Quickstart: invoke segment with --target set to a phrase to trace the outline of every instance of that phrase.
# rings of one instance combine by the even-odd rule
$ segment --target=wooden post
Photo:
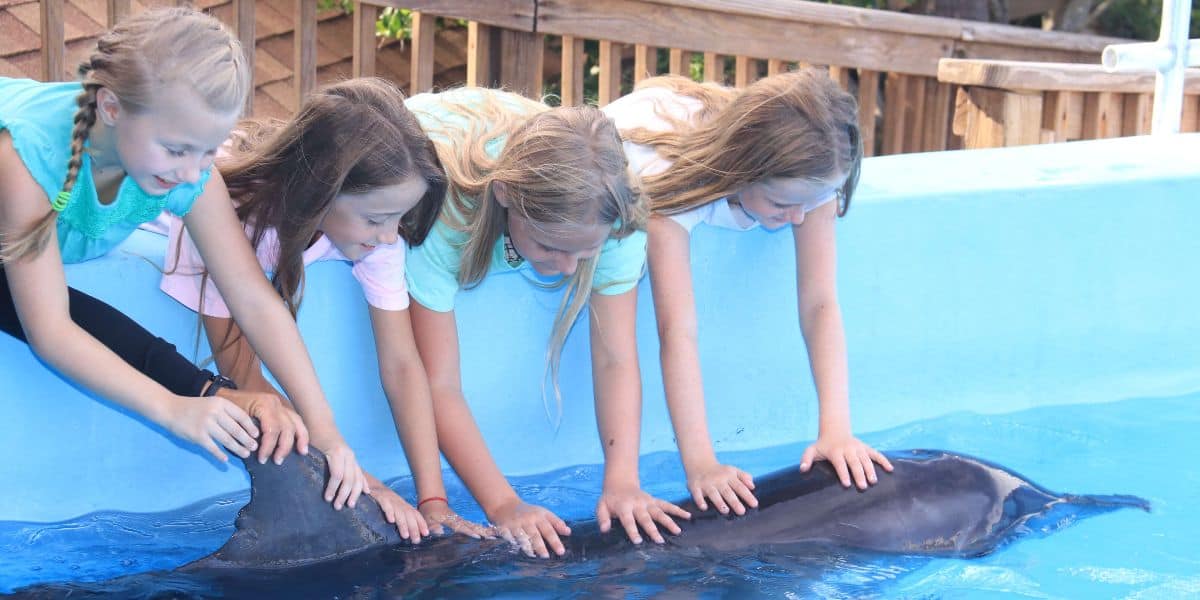
[[[131,0],[107,0],[106,26],[111,28],[130,14],[131,10]],[[234,8],[237,15],[239,26],[241,15],[240,8]],[[241,0],[234,0],[235,5]],[[238,32],[241,39],[241,28]]]
[[[1080,92],[1059,91],[1047,94],[1046,100],[1049,104],[1044,112],[1043,127],[1052,132],[1051,138],[1053,142],[1063,142],[1081,139],[1083,126],[1083,105],[1084,95]]]
[[[922,145],[923,151],[939,151],[946,150],[949,136],[949,125],[953,109],[951,100],[952,88],[950,84],[941,83],[933,79],[927,79],[927,92],[926,109],[924,121],[924,139]]]
[[[864,156],[875,156],[876,127],[876,113],[878,104],[879,82],[880,71],[860,70],[859,77],[858,101],[859,109],[858,118],[860,136],[863,144]]]
[[[903,152],[920,152],[924,151],[922,144],[926,126],[925,117],[925,107],[927,96],[927,88],[930,78],[919,76],[910,76],[908,87],[908,99],[904,119],[906,123],[903,147]]]
[[[583,85],[584,77],[583,70],[586,58],[584,51],[584,40],[575,36],[562,36],[561,90],[561,102],[563,106],[577,106],[582,104],[584,100]]]
[[[599,74],[598,105],[603,106],[620,97],[621,67],[621,45],[615,42],[603,40],[599,41]]]
[[[969,149],[1036,144],[1041,141],[1042,108],[1043,102],[1041,93],[1018,93],[984,87],[972,86],[959,88],[956,104],[955,133],[963,136],[965,147]]]
[[[767,76],[769,77],[786,71],[786,66],[785,61],[778,59],[768,59],[767,64]]]
[[[295,12],[294,27],[293,72],[294,106],[290,107],[293,111],[298,111],[308,93],[316,86],[316,55],[317,33],[316,2],[312,0],[293,0],[293,8]]]
[[[467,74],[467,85],[475,87],[491,87],[496,77],[496,70],[493,66],[494,53],[492,52],[493,38],[498,38],[493,32],[491,27],[475,21],[468,21]]]
[[[645,79],[657,75],[658,64],[656,47],[639,44],[635,46],[635,50],[634,81],[635,85]]]
[[[411,13],[411,38],[410,75],[411,94],[413,95],[432,90],[434,70],[434,44],[436,29],[436,16],[425,12],[415,11]]]
[[[1096,92],[1086,94],[1084,99],[1083,122],[1083,139],[1099,139],[1119,137],[1122,130],[1122,117],[1123,110],[1120,95],[1114,92]]]
[[[234,17],[236,34],[243,49],[248,70],[253,74],[255,66],[256,42],[256,25],[254,12],[255,0],[233,0]],[[253,113],[253,108],[255,93],[253,82],[244,106],[244,115],[250,117]],[[109,0],[110,9],[109,14],[111,19],[113,15],[115,4],[125,4],[123,15],[129,13],[129,0]]]
[[[542,81],[544,54],[544,35],[539,33],[500,29],[500,85],[509,90],[539,100],[542,93]]]
[[[671,48],[669,52],[669,73],[686,77],[690,77],[691,52],[680,49]]]
[[[1200,130],[1200,96],[1185,96],[1183,99],[1183,105],[1180,132],[1195,132]]]
[[[352,52],[352,74],[356,77],[367,77],[375,75],[376,65],[376,23],[378,12],[378,6],[360,0],[356,0],[354,4]]]
[[[725,62],[723,57],[714,52],[704,52],[704,66],[703,81],[710,82],[724,83],[725,78],[724,67]]]
[[[746,56],[739,55],[735,57],[735,86],[741,88],[747,87],[757,79],[757,64],[755,60]]]
[[[1149,94],[1139,93],[1123,94],[1122,136],[1130,136],[1145,135],[1150,133],[1150,128],[1152,109],[1152,100]]]
[[[889,72],[886,76],[884,92],[883,145],[882,154],[888,155],[902,153],[904,149],[904,140],[906,125],[904,119],[909,96],[908,91],[909,77],[898,73]]]
[[[830,76],[844,91],[850,91],[851,73],[852,68],[835,66],[830,65],[829,70]]]
[[[40,0],[40,23],[42,43],[42,73],[44,81],[63,81],[65,74],[65,35],[64,0]]]

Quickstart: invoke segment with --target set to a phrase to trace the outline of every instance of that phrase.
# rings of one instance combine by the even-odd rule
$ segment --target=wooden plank
[[[436,16],[426,12],[419,12],[413,11],[411,15],[411,39],[410,74],[411,94],[413,95],[432,90],[433,86],[434,66],[434,42],[436,30]]]
[[[620,44],[605,40],[601,40],[599,50],[599,77],[598,102],[599,106],[604,106],[620,97],[621,65],[621,48]]]
[[[376,5],[356,0],[354,6],[352,44],[352,74],[356,77],[365,77],[374,76],[376,71],[376,22],[378,10]]]
[[[686,77],[690,77],[691,52],[684,50],[675,48],[671,48],[669,52],[669,73],[675,75],[680,75]]]
[[[926,114],[924,120],[924,136],[922,144],[923,151],[939,151],[946,150],[949,136],[949,125],[953,110],[952,101],[952,85],[938,82],[928,78],[927,87]]]
[[[879,71],[863,70],[859,72],[858,107],[858,114],[859,130],[864,150],[864,156],[875,156],[876,127],[876,113],[878,105],[879,79],[880,75]]]
[[[955,133],[963,136],[965,147],[969,149],[1036,144],[1041,141],[1042,107],[1042,96],[1038,94],[1022,94],[978,86],[960,88],[956,104]]]
[[[1046,103],[1043,120],[1043,128],[1053,132],[1052,139],[1055,142],[1063,142],[1081,139],[1083,134],[1083,115],[1084,93],[1080,92],[1060,91],[1045,94]]]
[[[739,88],[744,88],[751,84],[757,77],[757,61],[747,56],[740,55],[735,57],[735,81],[734,85]]]
[[[1123,105],[1122,127],[1121,136],[1133,136],[1149,134],[1151,121],[1152,107],[1152,100],[1149,94],[1125,94],[1122,99]]]
[[[317,49],[317,33],[316,2],[309,0],[293,0],[294,20],[293,63],[293,105],[288,108],[294,111],[298,110],[307,94],[314,88],[316,83]]]
[[[1156,76],[1152,73],[1108,73],[1098,64],[1093,65],[970,59],[943,58],[939,62],[937,77],[940,81],[966,85],[979,85],[1016,91],[1036,91],[1051,90],[1056,91],[1115,92],[1130,93],[1153,92]],[[1186,77],[1185,88],[1191,93],[1200,93],[1200,69],[1189,69]]]
[[[234,27],[245,56],[247,67],[252,74],[255,70],[256,48],[256,39],[255,0],[233,0],[234,22]],[[121,15],[127,15],[129,11],[129,0],[109,0],[109,14],[111,19],[116,11],[125,10]],[[249,116],[253,114],[254,89],[251,89],[247,96],[244,108],[244,115]],[[113,6],[116,4],[125,4],[123,8]]]
[[[767,64],[767,76],[769,77],[786,71],[786,65],[784,60],[772,58],[774,59],[768,59]]]
[[[857,23],[824,24],[790,18],[776,19],[761,11],[747,12],[736,9],[740,2],[709,2],[702,0],[557,0],[538,4],[538,31],[549,34],[571,34],[636,44],[649,44],[674,48],[701,48],[708,52],[727,55],[767,56],[779,59],[936,76],[936,57],[950,56],[954,49],[952,40],[914,35],[910,32],[870,31],[870,35]],[[810,3],[786,2],[789,11],[804,12]]]
[[[1180,129],[1181,132],[1194,132],[1200,130],[1200,97],[1194,96],[1185,96],[1183,99],[1183,105]]]
[[[635,85],[645,79],[657,75],[658,64],[657,53],[657,47],[640,44],[635,46],[634,57],[635,57],[634,72],[634,81]]]
[[[544,54],[544,34],[504,29],[500,29],[499,82],[501,86],[510,91],[536,99],[541,98]]]
[[[829,65],[829,76],[845,91],[850,91],[851,77],[851,68]]]
[[[1103,139],[1121,136],[1122,128],[1122,115],[1123,111],[1120,95],[1112,92],[1095,92],[1086,94],[1084,98],[1083,123],[1082,139]]]
[[[492,40],[494,36],[492,27],[475,21],[469,21],[468,25],[467,62],[467,85],[477,87],[490,87],[495,77],[495,71],[493,64]]]
[[[922,145],[926,127],[925,118],[925,107],[927,95],[927,85],[931,78],[925,77],[910,77],[908,88],[908,97],[905,109],[905,133],[903,145],[904,152],[921,152],[925,150]]]
[[[582,104],[584,100],[584,75],[583,71],[586,58],[584,48],[584,40],[575,36],[562,36],[561,97],[562,106],[577,106]]]
[[[704,52],[703,80],[709,82],[724,83],[725,76],[724,69],[725,58],[714,52]]]
[[[883,148],[881,153],[886,155],[902,153],[906,124],[904,120],[908,96],[907,90],[910,77],[899,73],[887,73],[884,90]]]
[[[42,73],[44,81],[63,81],[65,76],[65,33],[64,0],[41,0],[39,12],[40,30],[42,42]]]
[[[131,0],[107,0],[106,23],[107,28],[111,28],[126,17],[131,13]],[[241,17],[241,10],[234,8],[240,20]],[[245,0],[234,0],[235,4]],[[248,51],[247,54],[253,54]],[[239,30],[239,38],[241,31]]]
[[[492,0],[473,2],[465,2],[461,0],[370,0],[379,6],[409,9],[416,11],[454,19],[473,21],[486,25],[526,32],[538,31],[535,15],[537,9],[536,3],[529,0]]]

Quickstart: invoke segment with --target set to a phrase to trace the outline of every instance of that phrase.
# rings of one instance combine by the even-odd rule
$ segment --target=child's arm
[[[439,312],[428,309],[414,301],[410,309],[414,337],[421,361],[426,367],[434,408],[438,440],[443,453],[501,535],[511,542],[518,543],[526,554],[548,558],[550,549],[561,556],[565,550],[559,536],[571,533],[566,523],[547,509],[523,502],[505,478],[494,461],[467,405],[461,387],[457,328],[453,311]]]
[[[660,345],[660,355],[666,399],[687,479],[688,488],[698,508],[706,511],[708,499],[724,515],[731,509],[737,514],[744,514],[747,506],[756,507],[758,503],[752,492],[754,485],[751,475],[731,465],[723,465],[718,461],[710,441],[698,349],[698,331],[690,262],[690,235],[683,227],[669,218],[655,215],[651,217],[648,227],[648,260]]]
[[[264,464],[269,457],[277,464],[281,464],[294,447],[300,454],[307,454],[309,435],[306,427],[285,396],[271,385],[262,374],[260,361],[245,337],[232,319],[203,316],[204,327],[219,373],[233,380],[239,389],[225,391],[231,400],[253,417],[258,418],[262,434],[258,456],[260,464]]]
[[[183,221],[233,316],[243,329],[251,345],[281,384],[307,424],[312,443],[325,453],[330,467],[330,477],[325,498],[339,510],[345,503],[353,506],[367,485],[354,455],[338,430],[330,406],[323,393],[295,322],[276,292],[266,279],[232,207],[228,192],[218,172],[214,171],[203,192]]]
[[[796,256],[798,302],[801,327],[807,348],[819,402],[819,431],[817,441],[806,449],[801,460],[801,471],[809,471],[814,460],[826,459],[831,462],[844,486],[851,486],[851,475],[860,490],[877,481],[874,461],[890,472],[893,466],[882,454],[854,437],[850,426],[847,355],[844,330],[836,288],[836,202],[829,202],[808,213],[802,225],[793,227]]]
[[[450,508],[441,472],[441,466],[433,404],[427,377],[416,347],[409,310],[385,310],[369,306],[378,359],[381,381],[391,410],[394,422],[415,482],[419,509],[414,509],[405,503],[388,515],[390,521],[404,526],[407,516],[407,527],[401,530],[402,538],[407,531],[420,531],[427,536],[429,532],[427,522],[440,531],[445,524],[455,531],[478,539],[488,532],[484,528],[461,518]],[[377,486],[372,482],[373,494]]]
[[[245,412],[221,397],[189,398],[173,394],[128,364],[76,324],[70,316],[68,290],[55,230],[51,231],[46,247],[38,255],[29,255],[3,265],[3,271],[9,282],[14,306],[31,349],[46,362],[73,381],[100,395],[132,410],[163,426],[174,434],[203,447],[219,461],[229,460],[217,443],[244,458],[257,447],[258,430]],[[49,204],[45,194],[33,179],[15,151],[9,133],[0,130],[0,231],[10,235],[27,231],[47,213]]]
[[[638,471],[641,409],[641,383],[636,344],[636,308],[637,292],[636,288],[616,295],[592,294],[590,301],[590,333],[595,409],[605,460],[603,489],[596,511],[601,531],[608,532],[613,516],[618,518],[632,542],[642,543],[639,527],[656,543],[664,542],[655,523],[678,535],[681,530],[670,516],[689,519],[690,513],[669,502],[655,498],[641,490]]]

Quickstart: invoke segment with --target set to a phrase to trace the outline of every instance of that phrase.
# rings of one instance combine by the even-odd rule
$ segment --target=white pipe
[[[1185,72],[1187,65],[1200,65],[1200,40],[1189,43],[1188,37],[1191,8],[1191,0],[1164,0],[1160,36],[1157,42],[1151,43],[1124,44],[1108,46],[1102,54],[1102,63],[1107,71],[1152,70],[1157,71],[1152,119],[1152,135],[1179,133],[1181,119]]]

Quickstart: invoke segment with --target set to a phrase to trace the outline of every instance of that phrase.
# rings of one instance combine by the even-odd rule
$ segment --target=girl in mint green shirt
[[[586,302],[591,308],[592,369],[596,392],[597,419],[605,453],[605,478],[596,513],[602,530],[608,530],[615,516],[633,542],[641,543],[643,532],[656,542],[663,542],[659,527],[679,533],[672,517],[689,518],[688,512],[642,491],[638,475],[641,393],[635,333],[636,284],[645,266],[645,204],[630,180],[616,129],[596,108],[551,108],[513,94],[490,90],[468,88],[437,94],[421,94],[406,102],[433,141],[452,185],[440,219],[422,246],[412,249],[406,271],[413,303],[411,319],[417,344],[429,377],[441,450],[495,526],[531,556],[565,552],[560,537],[571,531],[552,511],[521,501],[492,458],[462,392],[454,298],[459,289],[473,287],[486,276],[529,269],[544,277],[561,277],[567,288],[551,337],[547,368],[554,382],[565,335]]]

